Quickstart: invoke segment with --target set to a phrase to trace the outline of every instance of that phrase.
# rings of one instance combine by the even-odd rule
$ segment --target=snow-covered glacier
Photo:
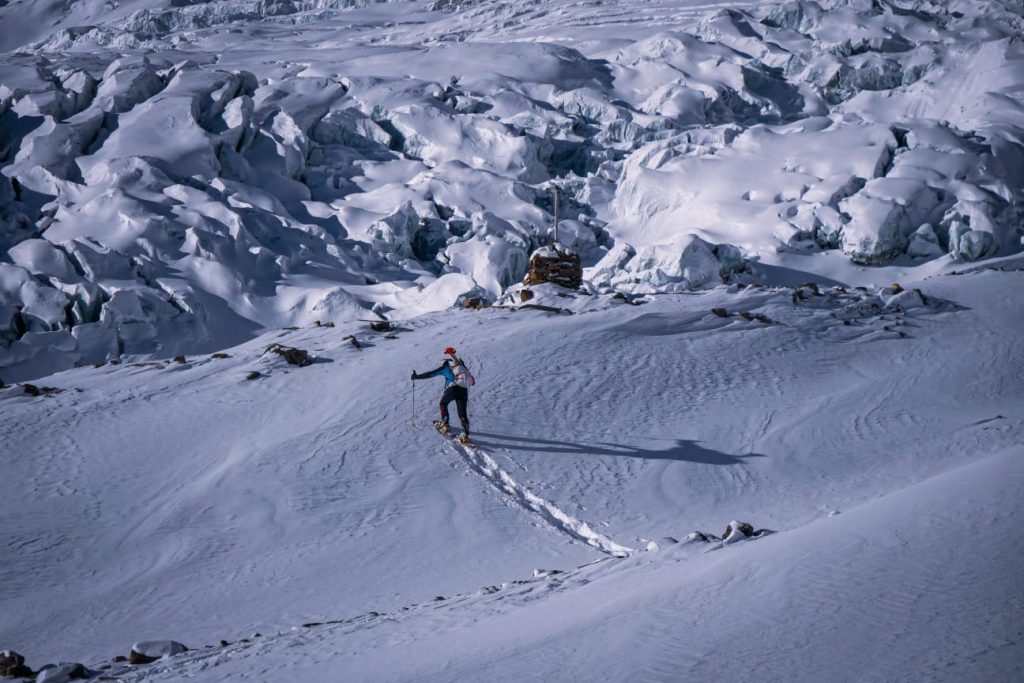
[[[750,681],[1024,681],[1024,503],[1024,255],[1022,247],[1023,137],[1022,0],[416,0],[0,0],[0,677],[142,681]],[[434,433],[441,381],[413,381],[453,346],[473,372],[470,445]]]
[[[848,0],[734,4],[721,10],[690,2],[621,3],[357,2],[350,0],[85,1],[3,3],[0,80],[0,370],[12,381],[126,354],[165,356],[223,348],[269,328],[382,315],[401,317],[462,304],[467,297],[494,301],[524,276],[530,253],[551,241],[553,190],[560,191],[560,240],[581,253],[590,292],[653,292],[692,289],[757,275],[757,263],[816,272],[825,253],[830,271],[869,266],[933,271],[1021,250],[1022,222],[1021,6],[1017,1]]]

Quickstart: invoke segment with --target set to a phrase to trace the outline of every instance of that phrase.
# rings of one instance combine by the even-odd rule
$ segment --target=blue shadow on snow
[[[595,442],[590,444],[559,440],[542,439],[518,435],[508,435],[485,432],[473,432],[474,440],[480,447],[505,450],[528,451],[557,454],[594,455],[628,457],[685,462],[713,465],[740,465],[746,458],[767,457],[763,454],[753,453],[742,455],[733,455],[700,446],[697,441],[682,439],[670,440],[673,444],[665,448],[645,448],[634,445],[627,445],[604,442]],[[483,437],[486,441],[476,437]]]

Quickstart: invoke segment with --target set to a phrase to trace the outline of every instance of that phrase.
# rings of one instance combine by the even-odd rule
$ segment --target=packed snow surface
[[[115,680],[1024,680],[1024,6],[1017,0],[371,2],[354,0],[0,0],[0,643],[38,671],[46,662],[79,662]],[[469,406],[475,449],[438,435],[431,427],[441,383],[408,380],[455,345],[477,377]],[[581,255],[585,284],[579,291],[521,284],[531,255],[553,242],[554,194],[559,191],[558,248]],[[43,669],[40,680],[63,680],[80,671],[73,663]],[[153,664],[114,662],[134,649]]]

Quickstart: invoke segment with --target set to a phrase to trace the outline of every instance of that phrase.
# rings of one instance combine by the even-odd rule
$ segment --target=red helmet
[[[452,355],[456,353],[456,351],[452,346],[451,348],[450,346],[445,348],[443,353],[447,355]]]

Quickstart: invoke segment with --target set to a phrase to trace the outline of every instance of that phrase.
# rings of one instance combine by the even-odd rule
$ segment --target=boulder
[[[60,663],[55,665],[51,664],[45,666],[41,668],[36,679],[36,683],[65,683],[69,681],[85,679],[89,678],[89,672],[84,665],[77,663]]]
[[[12,650],[6,650],[0,653],[0,676],[9,677],[30,677],[34,675],[34,672],[24,664],[24,657]]]
[[[189,649],[180,642],[169,640],[164,641],[143,641],[135,643],[132,647],[129,657],[129,663],[133,665],[151,663],[163,657],[177,655],[185,652]]]
[[[273,353],[282,357],[288,364],[304,367],[313,364],[308,352],[304,350],[275,343],[267,347],[264,353]]]
[[[739,538],[738,534],[743,537],[748,538],[754,535],[755,532],[753,526],[748,523],[732,520],[729,524],[722,536],[722,541],[728,541],[734,537]]]

